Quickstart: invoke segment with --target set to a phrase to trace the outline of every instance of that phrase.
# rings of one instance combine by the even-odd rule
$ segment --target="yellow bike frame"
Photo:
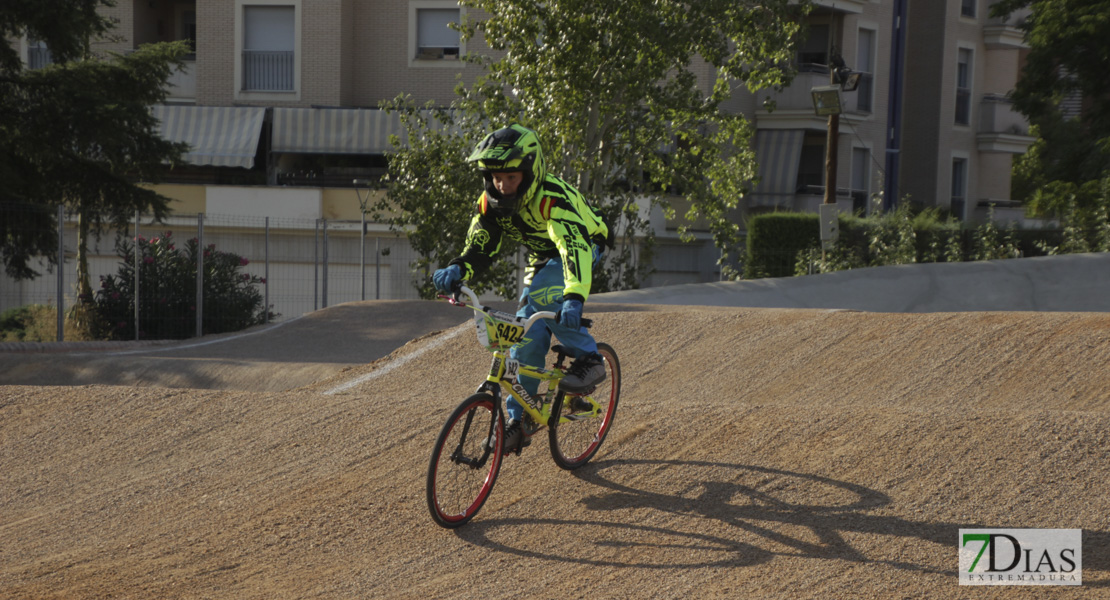
[[[459,293],[469,297],[470,303],[461,302],[456,297],[451,299],[454,304],[468,307],[475,311],[475,326],[480,344],[493,353],[493,360],[486,382],[514,398],[537,425],[546,426],[549,420],[552,401],[559,382],[565,376],[561,360],[551,369],[538,368],[523,364],[510,356],[511,348],[527,341],[526,333],[537,320],[556,317],[555,312],[545,311],[536,313],[526,318],[483,306],[471,289],[462,286]],[[560,418],[560,423],[595,417],[601,412],[601,407],[589,394],[580,397],[590,403],[591,409],[587,411],[579,411],[572,415],[565,415]],[[547,392],[541,397],[532,397],[519,382],[520,375],[548,382]]]

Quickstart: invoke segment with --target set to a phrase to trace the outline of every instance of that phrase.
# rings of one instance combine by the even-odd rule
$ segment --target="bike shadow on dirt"
[[[944,523],[921,521],[872,512],[893,506],[889,495],[865,486],[817,475],[759,466],[700,461],[619,459],[590,464],[574,472],[576,477],[603,490],[577,502],[599,517],[617,511],[635,511],[637,522],[609,519],[478,519],[455,533],[470,543],[521,556],[581,564],[660,569],[717,566],[751,566],[784,556],[880,564],[904,571],[954,576],[958,570],[901,559],[864,554],[845,538],[860,534],[913,538],[933,544],[954,557],[959,529],[999,527],[993,523]],[[547,544],[533,548],[518,538],[498,533],[503,528],[540,524],[580,530],[579,541],[564,552]],[[1084,530],[1083,570],[1106,571],[1110,565],[1110,533]],[[643,520],[644,510],[717,522],[725,528],[696,526],[691,529],[652,525]],[[765,539],[766,545],[739,541],[740,536],[749,539],[751,533]],[[669,478],[657,476],[668,469],[679,469],[683,477]],[[630,555],[615,552],[626,547],[640,550]],[[1095,587],[1109,587],[1110,583],[1090,582]],[[935,553],[936,548],[923,548],[922,553]],[[643,559],[654,552],[657,560]]]

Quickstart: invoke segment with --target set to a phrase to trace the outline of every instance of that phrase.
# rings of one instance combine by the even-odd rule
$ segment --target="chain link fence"
[[[174,216],[158,224],[149,215],[137,215],[126,232],[88,239],[88,266],[94,294],[105,276],[118,274],[124,259],[117,254],[117,239],[132,244],[136,237],[146,240],[170,240],[180,248],[194,237],[201,248],[240,256],[242,273],[258,280],[258,290],[272,314],[267,320],[284,320],[340,303],[364,300],[418,300],[410,265],[419,258],[405,237],[380,224],[366,224],[364,236],[361,222],[197,214],[193,216]],[[43,257],[33,260],[32,267],[42,275],[32,280],[15,280],[0,272],[0,312],[27,305],[52,305],[65,310],[73,306],[77,298],[77,216],[56,208],[59,252],[65,261],[61,269],[51,268]],[[196,307],[194,298],[162,298],[160,302],[171,307]],[[140,272],[138,287],[159,285],[157,281],[142,282]],[[5,213],[14,214],[20,207],[3,206]]]

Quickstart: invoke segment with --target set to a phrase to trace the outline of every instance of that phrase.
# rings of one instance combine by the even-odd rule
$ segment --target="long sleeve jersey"
[[[556,176],[547,175],[539,193],[521,203],[520,208],[510,216],[497,215],[488,206],[485,192],[479,200],[477,213],[472,220],[462,256],[451,261],[462,269],[464,279],[469,279],[487,269],[500,252],[505,236],[529,249],[529,264],[545,263],[550,258],[561,258],[565,286],[564,297],[585,300],[589,295],[592,282],[593,244],[603,244],[609,236],[608,228],[575,188]]]

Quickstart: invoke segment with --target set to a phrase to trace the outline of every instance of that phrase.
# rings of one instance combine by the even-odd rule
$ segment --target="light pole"
[[[360,300],[365,302],[366,298],[365,283],[366,285],[365,266],[365,245],[366,227],[366,211],[372,190],[372,184],[369,180],[357,179],[353,179],[352,184],[356,192],[356,196],[358,200],[361,215],[360,240]],[[366,190],[365,197],[361,192],[361,188]]]
[[[841,91],[855,91],[858,86],[861,74],[852,72],[846,65],[843,59],[834,51],[831,55],[829,67],[830,75],[830,85],[811,88],[815,114],[819,116],[828,116],[826,148],[825,183],[823,202],[820,209],[821,235],[823,247],[827,249],[837,237],[836,195],[837,183],[839,123],[840,115],[843,109]]]

